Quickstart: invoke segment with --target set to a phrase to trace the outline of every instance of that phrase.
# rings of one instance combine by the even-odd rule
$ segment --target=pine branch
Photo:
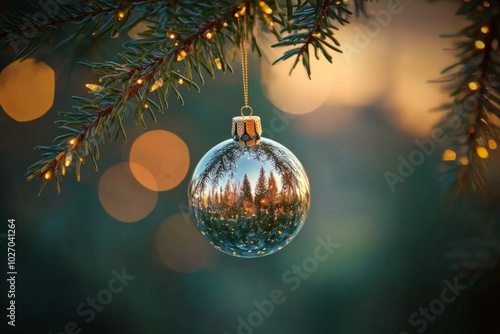
[[[324,57],[331,63],[333,57],[328,53],[327,48],[341,53],[339,41],[333,35],[333,30],[338,30],[338,27],[334,26],[332,21],[337,21],[339,24],[344,25],[349,23],[348,18],[353,14],[347,9],[347,5],[342,1],[323,0],[314,2],[308,1],[299,4],[292,18],[291,29],[295,32],[285,37],[280,41],[272,45],[272,47],[287,47],[302,44],[300,47],[293,48],[285,53],[272,64],[279,62],[295,56],[295,61],[290,72],[291,73],[301,59],[310,79],[311,77],[309,46],[313,46],[316,58],[319,59],[318,51],[321,51]],[[282,33],[287,29],[284,27]]]
[[[14,14],[0,15],[0,46],[10,44],[17,54],[17,58],[26,58],[42,45],[61,33],[68,26],[72,24],[79,27],[75,31],[70,30],[70,34],[57,46],[65,44],[77,38],[93,37],[98,38],[109,33],[112,37],[121,31],[126,31],[132,28],[140,21],[145,18],[152,9],[162,2],[174,5],[178,0],[157,0],[153,1],[141,0],[130,0],[117,2],[112,4],[102,0],[87,1],[79,0],[50,8],[42,1],[34,1],[33,6],[34,13],[26,13],[18,12]]]
[[[65,175],[65,169],[75,162],[77,179],[80,178],[80,169],[84,156],[89,155],[96,169],[99,156],[98,144],[104,141],[104,133],[108,133],[108,140],[112,139],[111,133],[113,125],[117,125],[115,140],[121,134],[126,141],[126,136],[123,124],[128,105],[134,109],[136,123],[141,123],[145,128],[144,114],[146,110],[156,122],[155,115],[151,109],[162,112],[167,108],[166,101],[169,90],[173,90],[179,101],[184,104],[178,87],[185,83],[199,90],[198,86],[193,81],[192,71],[196,71],[202,81],[201,67],[213,76],[217,63],[226,68],[231,69],[222,52],[225,45],[225,38],[238,32],[237,23],[233,22],[231,27],[223,21],[230,19],[235,22],[234,15],[241,10],[238,6],[227,6],[225,12],[221,12],[219,8],[209,4],[197,2],[191,6],[189,11],[185,12],[180,9],[171,9],[168,20],[188,21],[175,32],[166,30],[160,22],[142,35],[150,37],[125,44],[126,51],[117,56],[123,63],[108,62],[90,64],[94,71],[101,74],[102,85],[87,84],[95,96],[93,100],[74,98],[82,107],[77,107],[75,112],[62,113],[67,119],[60,122],[61,128],[71,131],[57,138],[52,146],[37,148],[43,151],[42,160],[28,169],[29,180],[37,177],[44,180],[39,194],[43,192],[49,180],[54,178],[59,191],[60,174]],[[193,18],[190,12],[197,9],[204,17]],[[151,96],[152,91],[157,93],[156,103]],[[184,76],[175,69],[184,69]],[[154,47],[151,47],[151,38],[154,38]]]
[[[454,102],[441,108],[449,110],[445,118],[438,126],[445,130],[450,139],[447,143],[447,150],[443,156],[445,163],[445,185],[454,198],[465,191],[470,190],[484,195],[484,187],[486,183],[486,169],[485,162],[489,155],[489,150],[495,149],[499,140],[500,98],[499,82],[496,81],[500,75],[500,56],[497,43],[500,38],[500,4],[496,1],[488,2],[476,0],[472,0],[463,4],[457,14],[466,16],[472,23],[466,27],[458,34],[451,37],[460,37],[464,39],[456,44],[458,52],[459,61],[443,71],[446,76],[441,80],[454,98]]]

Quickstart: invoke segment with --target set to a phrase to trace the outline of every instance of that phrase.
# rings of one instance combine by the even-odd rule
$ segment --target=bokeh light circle
[[[5,112],[12,118],[19,122],[27,122],[38,118],[44,115],[52,106],[54,101],[55,87],[55,74],[51,67],[43,62],[37,62],[35,58],[30,58],[23,61],[15,61],[5,68],[0,74],[0,104]]]
[[[291,114],[305,114],[313,111],[320,107],[327,99],[330,93],[333,81],[332,70],[328,71],[325,65],[330,64],[325,60],[311,60],[311,64],[313,75],[312,81],[309,79],[303,66],[297,66],[290,75],[290,64],[285,62],[277,64],[273,66],[262,61],[261,68],[262,81],[264,85],[264,91],[267,97],[278,109]]]
[[[189,214],[176,214],[167,219],[159,228],[156,237],[156,248],[158,255],[164,264],[171,269],[183,273],[189,273],[213,267],[214,257],[216,252],[204,239],[198,232]]]
[[[301,63],[297,65],[290,75],[290,70],[293,63],[293,59],[272,65],[273,61],[281,56],[288,49],[284,48],[271,48],[270,45],[275,42],[274,36],[269,33],[261,33],[259,42],[269,51],[267,55],[268,57],[261,62],[261,75],[264,93],[269,100],[279,109],[287,113],[294,114],[304,114],[312,112],[322,105],[327,99],[332,89],[332,85],[334,77],[334,72],[328,61],[323,58],[319,60],[313,57],[310,58],[312,80],[310,80],[304,67]]]
[[[186,176],[189,168],[190,160],[188,147],[183,140],[173,133],[161,130],[154,130],[146,133],[137,138],[132,146],[129,159],[131,164],[131,170],[135,178],[146,188],[156,191],[163,191],[171,189],[179,185]],[[144,174],[145,169],[149,172]]]
[[[132,164],[138,171],[139,169],[144,179],[148,178],[148,182],[154,182],[154,177],[150,174],[148,170],[140,165],[125,163],[120,163],[108,169],[101,177],[99,183],[99,198],[102,205],[106,212],[114,218],[120,221],[129,223],[138,221],[149,215],[156,205],[158,196],[157,192],[152,191],[143,187],[134,177],[130,169]]]

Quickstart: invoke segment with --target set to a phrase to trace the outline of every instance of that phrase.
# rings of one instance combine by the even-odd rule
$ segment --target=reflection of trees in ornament
[[[253,199],[251,185],[249,180],[247,174],[245,174],[243,180],[243,182],[241,192],[241,196],[239,201],[244,211],[251,211],[253,208]]]
[[[255,195],[254,202],[256,206],[264,207],[262,206],[264,206],[266,202],[267,184],[267,180],[265,174],[264,168],[262,167],[261,167],[259,176],[255,190]]]
[[[202,191],[206,186],[208,181],[211,181],[213,186],[216,186],[218,184],[220,177],[231,171],[235,171],[237,167],[237,161],[243,153],[238,145],[234,144],[235,145],[226,145],[214,155],[212,156],[210,160],[207,164],[207,168],[201,173],[196,181],[196,187],[201,187]]]
[[[230,141],[210,157],[204,170],[195,179],[193,193],[203,193],[202,198],[211,197],[210,205],[207,200],[205,204],[210,212],[221,211],[232,217],[245,215],[249,213],[260,217],[268,208],[272,213],[277,209],[281,212],[287,212],[295,201],[308,200],[308,192],[300,199],[297,193],[297,189],[304,186],[304,173],[300,172],[302,168],[297,162],[290,158],[289,154],[277,145],[272,145],[264,138],[261,144],[250,147],[244,147]],[[248,174],[245,173],[241,182],[235,177],[235,172],[240,164],[244,163],[243,156],[249,156],[254,160],[270,164],[272,169],[267,176],[263,163],[260,169],[255,189],[253,190]],[[281,190],[280,192],[273,171],[279,173],[281,180]],[[224,187],[219,183],[227,177]]]
[[[220,211],[226,217],[234,218],[238,216],[251,215],[260,217],[264,214],[269,214],[273,216],[288,211],[302,201],[308,201],[308,194],[299,197],[298,191],[289,185],[282,187],[282,192],[278,193],[276,181],[272,172],[267,176],[263,167],[261,167],[255,190],[253,193],[251,183],[247,174],[244,175],[241,187],[239,185],[239,181],[236,181],[232,178],[227,179],[224,189],[220,186],[219,191],[215,190],[215,196],[213,188],[210,195],[198,196],[203,199],[202,203],[204,208],[211,212],[216,212]],[[268,177],[271,182],[268,183]]]
[[[276,203],[278,202],[278,192],[276,180],[272,171],[271,172],[268,181],[268,188],[266,196],[268,203],[269,210],[274,211],[276,207]]]
[[[212,186],[217,186],[221,178],[229,173],[234,173],[238,167],[238,161],[246,152],[253,159],[265,162],[269,162],[280,176],[285,187],[296,187],[300,186],[302,181],[294,172],[298,166],[288,155],[282,148],[268,144],[266,141],[262,141],[261,144],[250,147],[241,146],[235,143],[228,144],[219,150],[212,156],[207,164],[207,168],[201,173],[196,181],[196,187],[201,187],[205,189],[207,182],[211,182]]]
[[[309,209],[309,185],[305,171],[293,154],[279,144],[262,137],[262,143],[251,147],[242,147],[230,140],[213,148],[196,168],[189,189],[190,208],[198,228],[204,237],[216,248],[232,255],[248,257],[266,255],[280,249],[290,242],[300,229]],[[213,198],[209,201],[204,201],[209,197]]]

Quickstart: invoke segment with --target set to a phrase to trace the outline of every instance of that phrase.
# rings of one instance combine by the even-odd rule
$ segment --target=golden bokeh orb
[[[5,68],[0,74],[0,104],[2,108],[10,117],[19,122],[25,122],[34,120],[44,115],[52,106],[54,101],[55,87],[55,74],[51,67],[44,63],[33,58],[29,58],[24,61],[15,61]]]
[[[190,160],[188,148],[184,141],[172,132],[161,130],[154,130],[146,133],[137,138],[132,146],[129,159],[131,164],[131,170],[136,179],[146,188],[156,191],[164,191],[169,190],[179,185],[186,176],[189,168]],[[148,171],[144,175],[144,170]]]
[[[118,220],[126,223],[139,221],[149,215],[156,205],[158,196],[157,192],[152,191],[143,187],[133,176],[130,167],[134,164],[124,163],[120,163],[108,169],[101,177],[99,183],[99,199],[103,207],[109,215]],[[142,165],[137,165],[133,167],[141,171],[141,174],[144,179],[148,178],[148,182],[154,182],[154,178]]]

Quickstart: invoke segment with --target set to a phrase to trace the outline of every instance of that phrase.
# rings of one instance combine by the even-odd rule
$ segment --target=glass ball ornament
[[[292,152],[277,142],[266,138],[261,138],[260,118],[254,117],[237,117],[233,118],[232,139],[221,142],[204,155],[196,167],[190,182],[188,192],[190,212],[198,230],[213,247],[227,254],[238,257],[258,257],[271,254],[281,249],[292,241],[301,229],[309,211],[310,203],[310,188],[307,175],[302,165]]]

